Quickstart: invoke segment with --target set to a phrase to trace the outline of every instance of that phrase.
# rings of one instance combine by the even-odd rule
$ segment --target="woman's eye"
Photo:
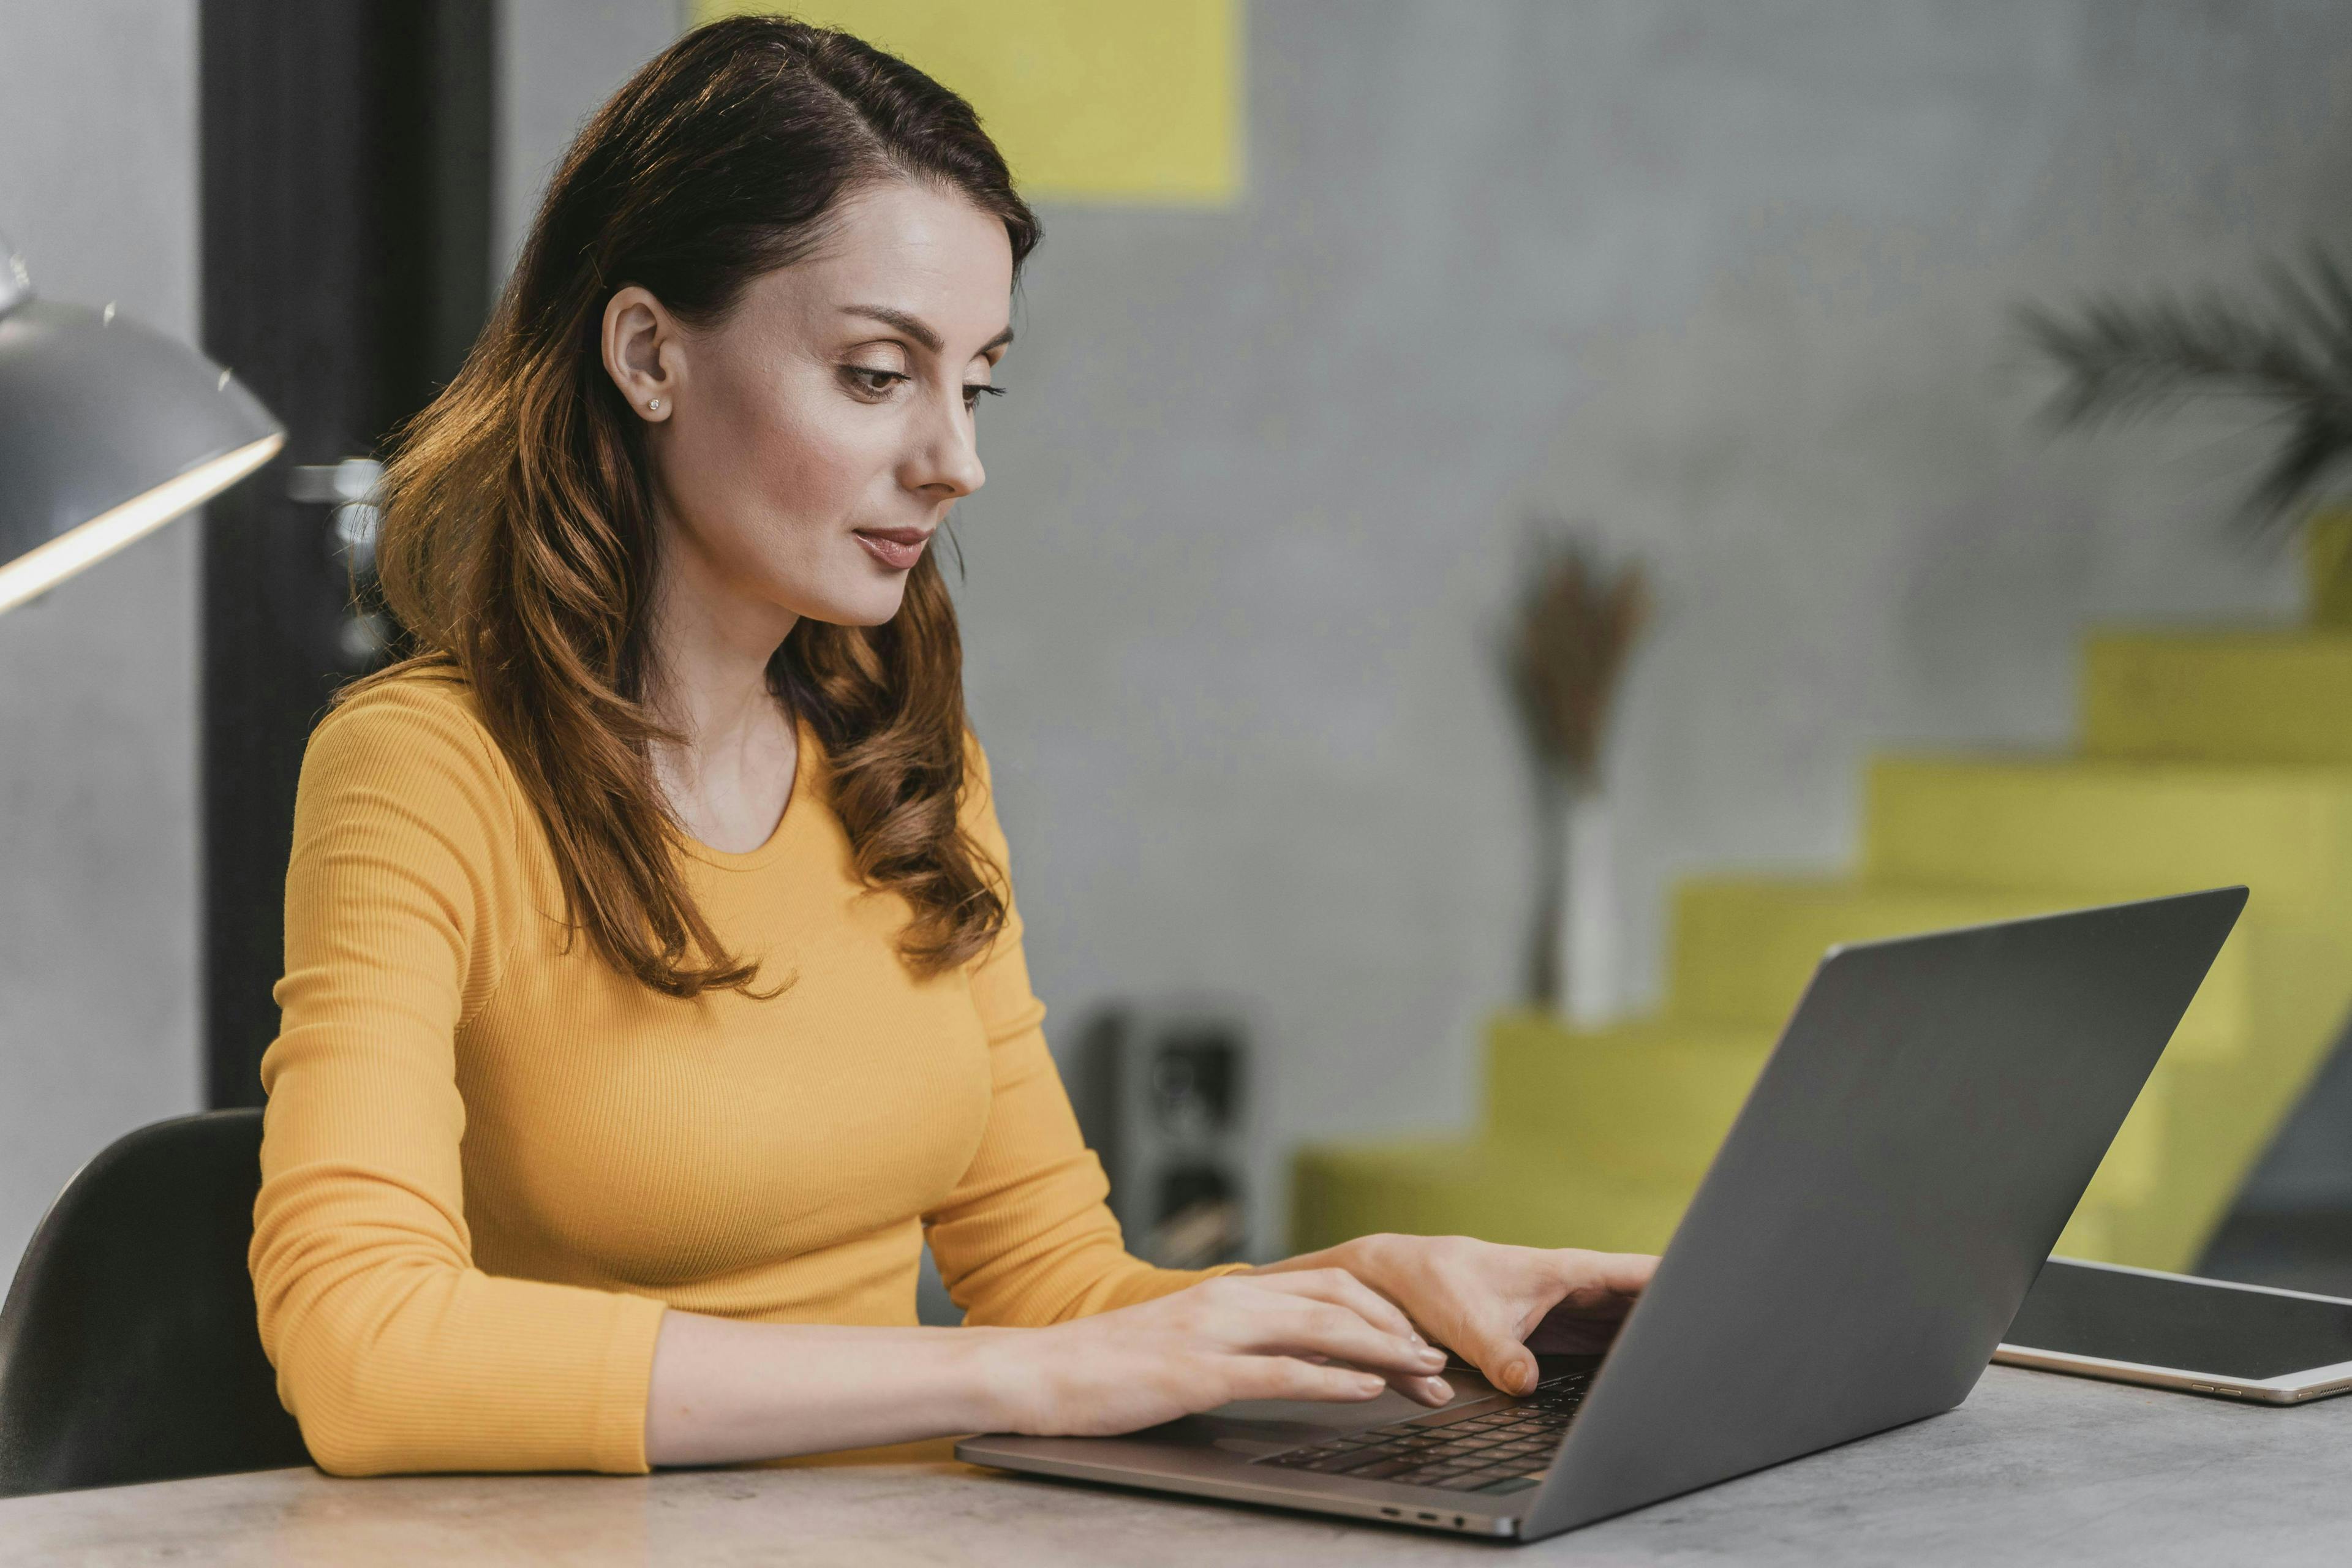
[[[893,384],[909,379],[902,373],[883,369],[855,365],[844,366],[844,374],[856,390],[872,396],[886,395]]]
[[[997,385],[983,384],[968,384],[963,387],[964,400],[968,410],[976,411],[981,395],[1003,396],[1007,389]]]

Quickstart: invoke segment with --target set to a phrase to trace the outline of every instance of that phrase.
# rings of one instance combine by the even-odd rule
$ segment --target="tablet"
[[[2047,1262],[1992,1359],[1996,1362],[2255,1402],[2286,1405],[2352,1390],[2352,1300],[2055,1257]]]

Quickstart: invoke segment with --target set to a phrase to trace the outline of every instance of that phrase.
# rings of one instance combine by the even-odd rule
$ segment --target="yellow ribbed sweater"
[[[857,883],[815,739],[803,726],[794,791],[771,841],[748,854],[683,847],[687,882],[727,944],[791,986],[765,1003],[730,991],[681,1002],[614,972],[561,926],[563,905],[545,837],[459,680],[418,674],[362,694],[323,721],[305,753],[288,884],[281,1031],[261,1064],[268,1100],[251,1259],[263,1342],[313,1455],[330,1471],[646,1468],[643,1435],[655,1337],[666,1307],[760,1321],[912,1325],[918,1258],[927,1234],[948,1289],[974,1322],[1041,1325],[1151,1298],[1200,1278],[1150,1268],[1124,1253],[1098,1162],[1084,1146],[1044,1038],[1014,918],[991,951],[966,967],[919,982],[894,947],[908,905]],[[1006,862],[982,762],[962,803],[966,827],[1000,867]]]

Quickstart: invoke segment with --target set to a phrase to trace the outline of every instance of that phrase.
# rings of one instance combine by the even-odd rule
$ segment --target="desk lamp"
[[[257,398],[193,348],[116,312],[37,300],[23,260],[0,238],[0,614],[20,605],[205,501],[266,463],[284,443],[284,430]]]

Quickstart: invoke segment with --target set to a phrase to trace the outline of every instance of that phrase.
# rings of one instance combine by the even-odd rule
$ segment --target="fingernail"
[[[1424,1364],[1436,1367],[1444,1366],[1445,1358],[1443,1353],[1433,1347],[1423,1345],[1419,1349],[1418,1359]]]
[[[1441,1377],[1432,1377],[1426,1380],[1430,1392],[1435,1402],[1442,1404],[1448,1402],[1454,1397],[1454,1391],[1449,1383]]]

